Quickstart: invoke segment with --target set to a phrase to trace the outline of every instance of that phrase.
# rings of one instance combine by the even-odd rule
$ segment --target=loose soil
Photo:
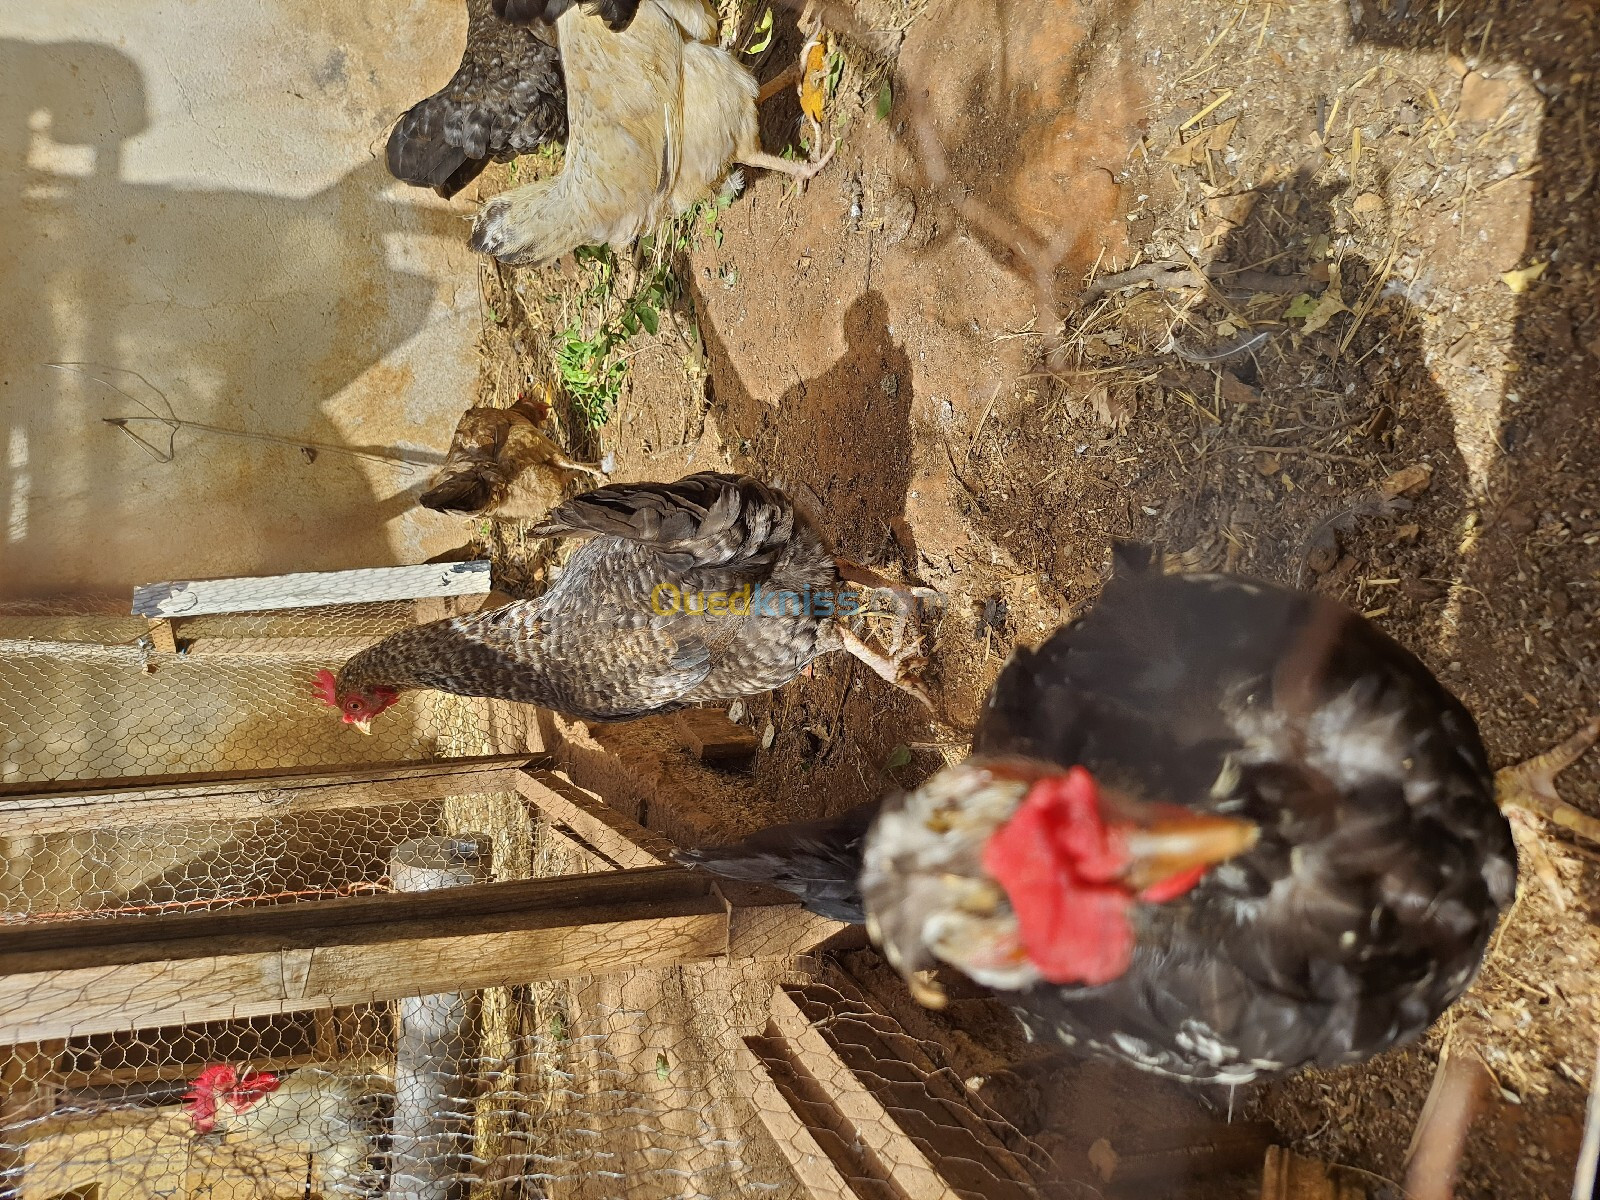
[[[1391,13],[1375,4],[1090,0],[991,5],[931,0],[924,6],[862,5],[827,121],[839,153],[803,195],[761,176],[673,263],[683,294],[657,335],[634,340],[628,380],[612,421],[590,434],[558,402],[557,419],[575,452],[613,456],[616,479],[670,479],[697,469],[739,469],[780,481],[850,555],[942,591],[948,609],[926,638],[939,721],[839,656],[744,711],[771,740],[748,777],[708,791],[692,825],[718,837],[848,808],[962,755],[983,694],[1012,646],[1035,643],[1096,596],[1115,537],[1155,541],[1195,569],[1229,568],[1311,588],[1348,602],[1420,654],[1477,714],[1497,764],[1522,759],[1569,733],[1595,706],[1600,568],[1600,418],[1590,381],[1600,366],[1595,199],[1600,19],[1591,3],[1471,1]],[[1522,892],[1475,987],[1422,1043],[1366,1065],[1219,1096],[1186,1092],[1107,1065],[1034,1067],[989,1006],[962,1004],[936,1022],[954,1057],[1075,1176],[1093,1179],[1086,1150],[1098,1137],[1124,1148],[1149,1131],[1234,1117],[1266,1121],[1298,1152],[1347,1167],[1371,1194],[1399,1196],[1404,1157],[1443,1046],[1483,1057],[1499,1087],[1471,1131],[1458,1196],[1540,1200],[1569,1193],[1600,1022],[1595,985],[1600,878],[1591,849],[1545,827],[1522,825]],[[544,272],[486,272],[485,391],[500,402],[542,383],[550,346],[586,277],[571,261]],[[514,586],[540,587],[545,549],[507,527],[478,528]],[[785,93],[764,111],[764,137],[774,151],[803,135],[798,105]],[[1562,777],[1566,798],[1600,813],[1600,755]],[[760,76],[777,74],[799,45],[783,13]],[[1168,263],[1137,287],[1121,272]]]

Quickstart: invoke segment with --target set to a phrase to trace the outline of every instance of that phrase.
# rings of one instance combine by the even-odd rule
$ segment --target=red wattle
[[[1200,864],[1163,879],[1143,890],[1138,896],[1141,901],[1149,903],[1164,903],[1186,893],[1198,884],[1210,868],[1210,864]]]

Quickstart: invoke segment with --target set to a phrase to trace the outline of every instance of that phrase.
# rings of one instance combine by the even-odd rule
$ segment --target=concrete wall
[[[417,511],[412,500],[473,393],[478,312],[475,257],[465,247],[467,202],[450,205],[390,181],[381,160],[388,125],[406,106],[441,85],[457,64],[466,24],[461,0],[403,0],[349,5],[273,0],[241,5],[208,0],[67,0],[0,6],[0,485],[0,598],[127,588],[139,581],[413,562],[460,542],[460,523]],[[153,415],[358,451],[365,457],[152,422],[129,425],[172,462],[161,462],[101,418]],[[96,364],[102,382],[46,366],[61,360]],[[387,460],[421,459],[409,472]]]

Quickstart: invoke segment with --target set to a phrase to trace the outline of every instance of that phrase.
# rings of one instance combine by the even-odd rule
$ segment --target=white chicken
[[[221,1133],[229,1139],[269,1151],[293,1146],[311,1154],[325,1196],[374,1197],[381,1191],[382,1175],[371,1167],[375,1127],[374,1100],[390,1091],[390,1084],[378,1076],[341,1067],[307,1066],[288,1074],[240,1070],[229,1064],[212,1064],[198,1075],[186,1096],[186,1111],[198,1134]]]
[[[604,20],[575,5],[561,14],[556,26],[567,86],[568,142],[562,172],[503,193],[487,203],[475,223],[471,247],[514,266],[546,263],[579,246],[601,244],[623,247],[668,218],[681,214],[723,182],[735,162],[807,179],[825,166],[831,154],[802,164],[762,152],[759,145],[756,79],[727,52],[714,44],[715,19],[702,0],[643,0],[627,29],[613,33]]]

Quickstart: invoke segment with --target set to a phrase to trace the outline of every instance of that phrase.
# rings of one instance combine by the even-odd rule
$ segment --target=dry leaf
[[[1470,72],[1463,77],[1458,113],[1462,119],[1472,121],[1491,121],[1499,117],[1505,109],[1509,100],[1510,86],[1507,80],[1493,80],[1476,72]]]
[[[823,119],[824,103],[828,73],[825,47],[821,41],[808,42],[804,50],[802,61],[803,74],[799,89],[799,101],[802,111],[812,120],[820,125]]]
[[[1349,207],[1352,213],[1360,215],[1380,211],[1383,207],[1383,198],[1374,192],[1365,192],[1355,198]]]
[[[1257,389],[1246,383],[1230,370],[1223,370],[1220,376],[1219,391],[1222,399],[1235,404],[1250,404],[1259,401],[1261,395]]]
[[[1330,282],[1328,289],[1321,295],[1302,328],[1302,334],[1311,334],[1321,329],[1335,316],[1341,313],[1351,311],[1343,301],[1336,284]]]
[[[1227,146],[1240,118],[1232,117],[1216,125],[1199,131],[1186,142],[1177,137],[1164,155],[1166,160],[1178,166],[1194,166],[1203,162],[1208,151],[1212,150],[1223,151]]]
[[[1500,276],[1513,293],[1518,294],[1526,292],[1531,283],[1541,277],[1548,267],[1548,262],[1538,262],[1527,267],[1505,272]]]
[[[1255,207],[1259,197],[1258,192],[1251,191],[1231,195],[1214,197],[1205,201],[1203,206],[1206,215],[1231,226],[1242,225]]]
[[[1132,388],[1122,385],[1110,386],[1103,384],[1096,386],[1086,397],[1098,421],[1116,431],[1122,431],[1137,408],[1136,395]]]
[[[1399,470],[1388,476],[1380,485],[1380,490],[1386,498],[1391,499],[1401,496],[1415,494],[1425,490],[1430,484],[1433,467],[1426,463],[1418,463]]]

